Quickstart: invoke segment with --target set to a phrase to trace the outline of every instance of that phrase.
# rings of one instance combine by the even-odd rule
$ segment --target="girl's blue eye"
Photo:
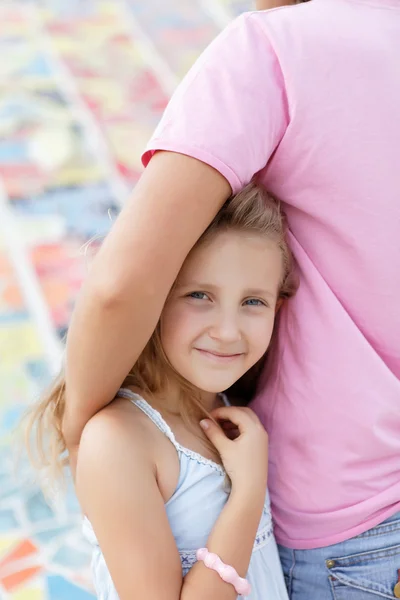
[[[189,297],[199,300],[207,299],[208,298],[206,294],[203,292],[197,292],[197,291],[189,294]]]
[[[245,301],[245,304],[249,306],[265,306],[265,304],[264,302],[260,300],[255,298],[252,298]]]

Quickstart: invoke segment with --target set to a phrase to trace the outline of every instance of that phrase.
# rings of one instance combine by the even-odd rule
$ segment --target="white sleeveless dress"
[[[143,398],[127,389],[121,389],[117,395],[128,399],[147,415],[158,428],[162,431],[175,447],[180,460],[180,474],[176,490],[166,505],[166,511],[181,559],[183,577],[196,562],[196,550],[205,546],[210,533],[229,496],[226,484],[225,472],[221,466],[195,452],[183,447],[177,442],[171,429],[158,412],[151,407]],[[273,531],[268,493],[255,542],[247,577],[253,589],[248,600],[288,600],[288,596]],[[86,517],[83,524],[84,535],[93,546],[92,571],[98,600],[119,600],[116,591],[93,529]]]

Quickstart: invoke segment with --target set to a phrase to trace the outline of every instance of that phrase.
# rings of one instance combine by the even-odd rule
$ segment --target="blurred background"
[[[155,127],[174,88],[203,49],[234,16],[252,7],[247,0],[0,0],[0,12],[0,600],[88,600],[94,598],[90,581],[90,549],[81,537],[79,508],[72,490],[50,507],[45,501],[25,457],[15,463],[15,428],[28,403],[34,400],[60,365],[62,344],[73,304],[96,242],[86,251],[85,244],[94,236],[103,237],[141,173],[140,154]]]

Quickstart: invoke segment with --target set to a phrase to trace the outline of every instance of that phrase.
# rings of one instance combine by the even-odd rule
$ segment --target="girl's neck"
[[[182,405],[182,393],[179,385],[174,382],[169,382],[161,392],[153,394],[150,398],[146,398],[155,409],[163,413],[180,414]],[[217,407],[221,405],[221,399],[219,394],[198,390],[198,397],[202,406],[206,412],[210,412]],[[132,387],[132,391],[139,393],[141,396],[141,390]]]
[[[182,392],[178,384],[174,382],[169,382],[165,389],[161,393],[156,395],[156,399],[159,399],[160,403],[167,412],[179,413],[182,405]],[[215,408],[220,405],[220,399],[218,394],[203,391],[198,389],[198,397],[202,406],[207,412],[211,412]]]

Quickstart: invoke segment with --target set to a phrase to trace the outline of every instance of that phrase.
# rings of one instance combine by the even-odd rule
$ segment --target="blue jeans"
[[[369,600],[394,599],[400,597],[394,593],[394,589],[399,580],[400,560],[400,514],[399,512],[378,526],[354,538],[325,548],[308,550],[295,550],[279,547],[280,555],[289,594],[291,600]]]

